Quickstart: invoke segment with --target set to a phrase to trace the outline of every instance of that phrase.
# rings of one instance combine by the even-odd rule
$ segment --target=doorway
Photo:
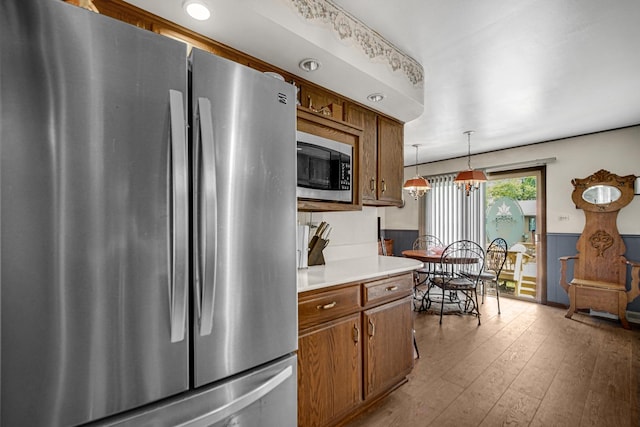
[[[486,184],[485,199],[485,225],[486,237],[488,242],[500,236],[507,241],[508,251],[507,259],[499,278],[500,295],[546,304],[547,299],[546,278],[546,200],[545,167],[534,168],[490,173]]]

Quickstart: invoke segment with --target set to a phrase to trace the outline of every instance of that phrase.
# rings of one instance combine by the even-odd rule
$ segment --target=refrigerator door
[[[187,70],[185,45],[59,1],[3,0],[0,6],[1,80],[0,186],[1,288],[1,426],[67,426],[79,424],[179,393],[189,387],[189,333],[185,333],[188,271],[186,128],[184,122]]]
[[[207,386],[164,401],[160,404],[152,404],[121,416],[114,417],[91,424],[85,427],[227,427],[232,426],[255,427],[294,427],[297,422],[297,359],[295,354],[270,364],[212,386]]]
[[[206,384],[268,362],[297,349],[296,223],[295,91],[292,85],[225,59],[194,49],[191,55],[192,113],[192,158],[194,166],[194,282],[195,308],[194,312],[195,386]]]

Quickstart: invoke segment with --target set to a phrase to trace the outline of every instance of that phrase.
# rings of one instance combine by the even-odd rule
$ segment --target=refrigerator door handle
[[[186,131],[184,111],[183,95],[180,91],[170,90],[170,132],[171,140],[170,144],[169,169],[171,180],[169,199],[169,210],[171,217],[169,225],[170,241],[170,274],[169,281],[171,342],[181,342],[185,337],[187,305],[188,267],[188,230],[187,226],[188,206],[188,191],[187,168]]]
[[[287,367],[257,387],[226,404],[198,417],[178,425],[177,427],[205,427],[213,425],[228,417],[241,411],[261,399],[284,382],[293,375],[293,369],[291,365]]]
[[[197,134],[195,139],[197,146],[194,158],[195,186],[197,201],[195,225],[197,240],[195,249],[196,271],[197,277],[195,281],[196,307],[200,328],[199,332],[200,336],[210,335],[213,327],[213,316],[217,270],[217,234],[216,230],[217,218],[217,199],[214,140],[211,107],[210,99],[199,97],[196,130]]]

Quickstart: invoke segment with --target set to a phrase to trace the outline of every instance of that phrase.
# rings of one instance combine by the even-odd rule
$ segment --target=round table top
[[[406,257],[416,259],[423,262],[435,263],[440,262],[441,254],[428,253],[427,250],[421,249],[414,249],[412,250],[406,250],[402,251],[402,255]]]
[[[401,252],[403,256],[419,260],[423,262],[430,263],[439,263],[441,260],[441,254],[428,253],[427,250],[421,249],[413,249],[411,250],[405,250]],[[478,262],[478,258],[458,257],[448,257],[446,260],[447,263],[462,264],[472,264]]]

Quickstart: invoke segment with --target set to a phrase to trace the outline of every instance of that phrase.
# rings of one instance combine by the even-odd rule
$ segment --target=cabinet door
[[[365,359],[365,399],[366,399],[388,389],[400,381],[410,372],[413,366],[413,321],[411,303],[411,296],[368,310],[364,312],[364,328],[366,332]]]
[[[377,116],[374,112],[353,104],[348,103],[346,107],[345,112],[345,121],[351,124],[363,128],[363,133],[360,144],[363,153],[360,168],[361,187],[363,203],[377,200],[377,161],[378,157],[377,148]]]
[[[379,116],[377,129],[378,137],[378,157],[377,161],[378,171],[378,192],[377,196],[378,200],[387,204],[402,204],[403,164],[403,125],[381,116]]]
[[[307,332],[302,332],[299,338],[298,363],[298,426],[320,426],[329,424],[343,415],[359,404],[362,399],[362,363],[360,314],[356,313],[332,322],[328,322]]]

